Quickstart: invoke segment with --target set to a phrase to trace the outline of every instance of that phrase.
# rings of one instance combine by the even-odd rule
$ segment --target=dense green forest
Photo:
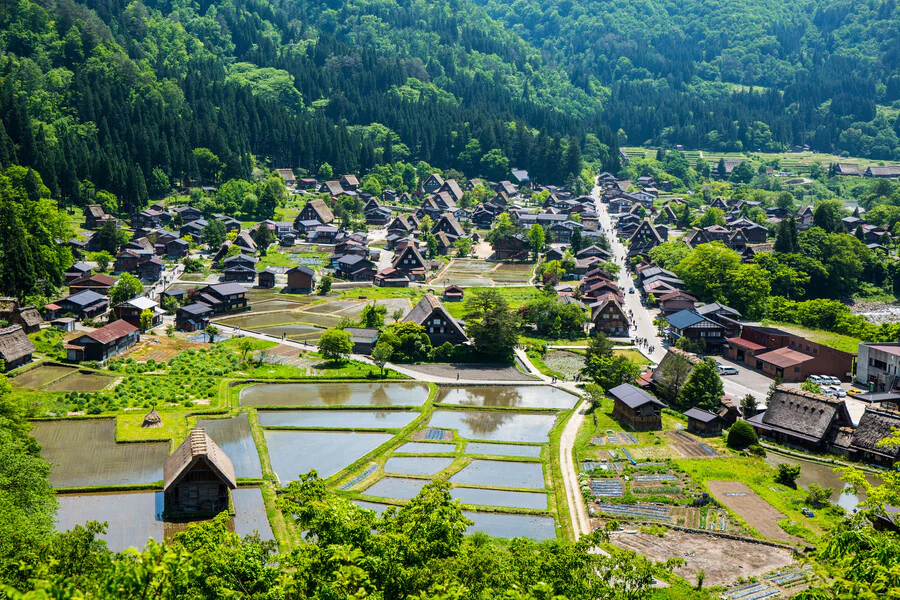
[[[553,58],[568,71],[573,84],[587,91],[603,85],[610,89],[610,100],[604,104],[604,122],[625,134],[630,144],[683,144],[687,147],[732,150],[774,151],[791,144],[807,144],[819,151],[839,151],[885,159],[899,159],[898,138],[900,131],[896,102],[900,100],[900,15],[895,0],[849,1],[711,0],[616,2],[609,0],[518,0],[514,2],[478,0],[498,19]]]
[[[487,164],[527,168],[540,181],[560,184],[569,176],[562,158],[572,138],[585,150],[585,157],[614,172],[618,170],[617,144],[646,142],[718,150],[782,150],[793,144],[883,159],[899,159],[900,52],[896,40],[900,17],[893,0],[866,2],[643,2],[555,1],[353,0],[349,2],[230,0],[223,3],[151,0],[131,3],[96,0],[11,0],[0,14],[0,166],[34,166],[54,197],[84,205],[96,187],[120,196],[126,214],[169,185],[193,180],[249,178],[257,166],[301,168],[315,174],[326,162],[336,173],[366,172],[379,164],[407,160],[479,175]]]

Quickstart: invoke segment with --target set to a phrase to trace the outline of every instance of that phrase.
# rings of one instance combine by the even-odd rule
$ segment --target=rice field
[[[38,388],[72,373],[76,370],[68,367],[49,365],[43,365],[24,372],[14,377],[10,380],[15,387],[26,388]]]
[[[53,464],[50,481],[55,488],[90,486],[110,486],[153,483],[162,480],[163,465],[169,454],[169,444],[164,442],[150,443],[115,443],[115,421],[108,419],[42,421],[34,423],[33,434],[41,446],[41,456]]]
[[[235,417],[228,419],[218,419],[198,420],[197,426],[204,428],[216,444],[220,447],[233,463],[236,477],[241,478],[262,478],[262,473],[259,454],[252,436],[247,414],[243,413]]]

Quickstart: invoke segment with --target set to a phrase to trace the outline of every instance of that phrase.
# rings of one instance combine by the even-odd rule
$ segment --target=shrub
[[[799,476],[802,468],[798,465],[790,465],[782,463],[778,465],[778,471],[775,478],[775,481],[791,488],[796,488],[796,480]]]
[[[727,442],[728,447],[735,449],[741,450],[758,444],[758,438],[754,430],[746,421],[738,420],[730,429],[728,433]]]

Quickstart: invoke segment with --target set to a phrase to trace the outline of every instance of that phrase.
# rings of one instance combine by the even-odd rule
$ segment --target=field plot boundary
[[[740,516],[749,526],[755,528],[763,537],[793,544],[802,543],[802,540],[787,533],[777,524],[788,517],[767,502],[744,483],[731,481],[716,481],[712,480],[708,482],[711,495],[730,510]]]

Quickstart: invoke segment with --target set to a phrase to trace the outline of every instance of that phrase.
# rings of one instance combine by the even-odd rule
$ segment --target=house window
[[[795,366],[794,368],[794,372],[800,372],[800,370],[801,370],[799,366]]]

